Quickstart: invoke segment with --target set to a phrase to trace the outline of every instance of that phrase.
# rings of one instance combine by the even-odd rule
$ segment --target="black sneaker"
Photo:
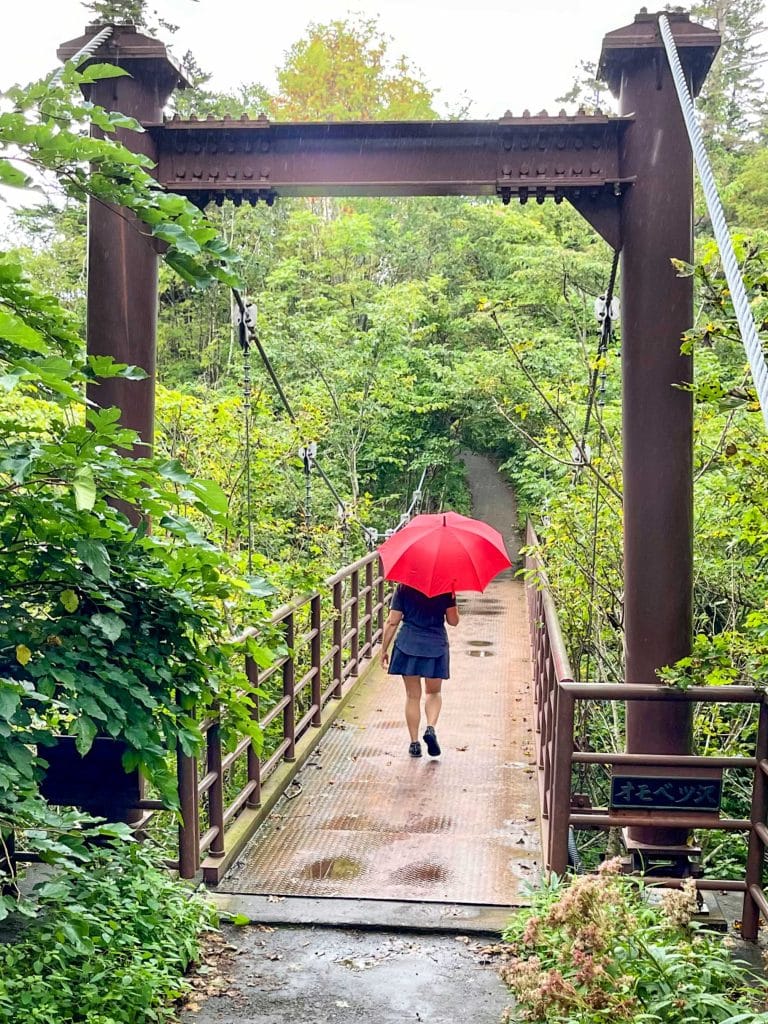
[[[411,757],[418,758],[422,756],[422,752],[421,745],[419,741],[412,741],[409,746],[409,753]]]
[[[425,731],[423,738],[430,756],[435,757],[441,755],[441,749],[438,742],[434,728],[433,726],[428,726]]]

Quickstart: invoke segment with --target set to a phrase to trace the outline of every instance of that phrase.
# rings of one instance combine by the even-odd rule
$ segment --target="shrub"
[[[188,988],[183,976],[190,963],[199,957],[199,934],[214,925],[214,908],[201,897],[193,894],[154,862],[148,850],[132,843],[97,850],[83,867],[68,871],[39,887],[38,897],[43,911],[24,929],[18,942],[0,946],[0,1023],[9,1024],[140,1024],[170,1020],[173,1016],[172,1005]]]
[[[756,979],[741,962],[734,960],[722,937],[701,929],[691,918],[697,907],[694,882],[685,883],[682,890],[663,895],[660,905],[651,905],[641,884],[619,874],[619,861],[606,861],[597,875],[584,875],[567,882],[556,879],[533,893],[532,905],[515,917],[503,937],[511,944],[513,957],[502,973],[518,1001],[508,1020],[533,1021],[542,1024],[596,1024],[600,1022],[644,1024],[768,1023],[768,983]]]

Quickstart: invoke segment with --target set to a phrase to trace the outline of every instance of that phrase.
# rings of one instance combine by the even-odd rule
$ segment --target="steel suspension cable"
[[[92,55],[99,47],[103,43],[110,37],[114,29],[114,25],[108,25],[103,28],[84,46],[71,58],[66,62],[77,67],[86,59]],[[63,74],[65,65],[62,65],[53,75],[50,81],[50,85],[54,86],[59,84]]]
[[[665,15],[660,15],[659,25],[688,135],[703,188],[709,214],[720,253],[724,271],[756,389],[765,425],[768,430],[768,367],[731,240],[710,162],[705,149],[702,130],[696,118],[694,105],[686,80],[669,22]]]
[[[244,440],[246,495],[247,547],[248,571],[250,575],[253,571],[254,535],[253,526],[252,501],[251,464],[251,419],[252,415],[251,356],[251,351],[244,322],[240,327],[240,343],[243,359],[244,432]]]
[[[249,332],[250,338],[255,344],[264,365],[273,383],[283,405],[292,422],[297,423],[296,416],[270,360],[254,328]],[[314,465],[323,480],[340,508],[344,509],[345,505],[343,500],[320,464],[315,457]],[[232,293],[241,315],[244,325],[246,316],[246,305],[238,289],[232,287]]]
[[[238,288],[232,287],[231,292],[240,313],[240,343],[247,360],[243,369],[248,375],[248,388],[250,393],[250,364],[247,357],[251,341],[255,344],[264,365],[287,413],[293,423],[297,423],[297,418],[268,355],[260,340],[253,324],[247,322],[247,306]],[[347,513],[346,504],[323,468],[315,456],[313,464],[335,500],[340,511],[346,521]],[[427,472],[425,467],[419,486],[405,516],[409,518],[420,496],[420,492]],[[372,537],[371,529],[363,524],[357,517],[352,516],[368,540]],[[250,419],[250,400],[246,412],[246,443],[250,445],[249,423]],[[250,506],[250,485],[248,485],[247,500]],[[408,520],[404,518],[396,530]],[[249,515],[249,530],[252,534],[252,528]]]
[[[613,320],[611,311],[620,256],[620,249],[615,249],[608,284],[605,294],[604,314],[601,323],[597,357],[595,365],[592,371],[588,395],[588,402],[582,434],[581,455],[584,459],[584,449],[591,420],[591,416],[597,387],[598,376],[600,372],[600,359],[605,356],[613,331]]]
[[[419,483],[414,491],[411,502],[408,508],[401,518],[401,520],[397,527],[394,528],[393,532],[399,531],[410,519],[413,513],[422,500],[423,488],[427,472],[429,467],[424,467]]]

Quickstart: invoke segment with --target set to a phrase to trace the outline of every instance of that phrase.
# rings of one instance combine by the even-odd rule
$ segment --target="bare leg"
[[[421,677],[403,676],[406,692],[405,714],[406,724],[409,731],[411,742],[417,741],[418,737],[420,722],[421,682]]]
[[[442,705],[442,699],[441,690],[443,679],[425,679],[425,689],[426,693],[425,708],[427,723],[428,726],[435,726],[439,717]]]

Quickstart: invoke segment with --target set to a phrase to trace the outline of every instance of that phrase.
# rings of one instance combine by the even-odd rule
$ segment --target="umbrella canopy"
[[[382,544],[378,549],[387,579],[407,584],[428,596],[464,590],[482,591],[498,573],[511,566],[501,534],[486,523],[452,512],[417,516],[405,527]]]

